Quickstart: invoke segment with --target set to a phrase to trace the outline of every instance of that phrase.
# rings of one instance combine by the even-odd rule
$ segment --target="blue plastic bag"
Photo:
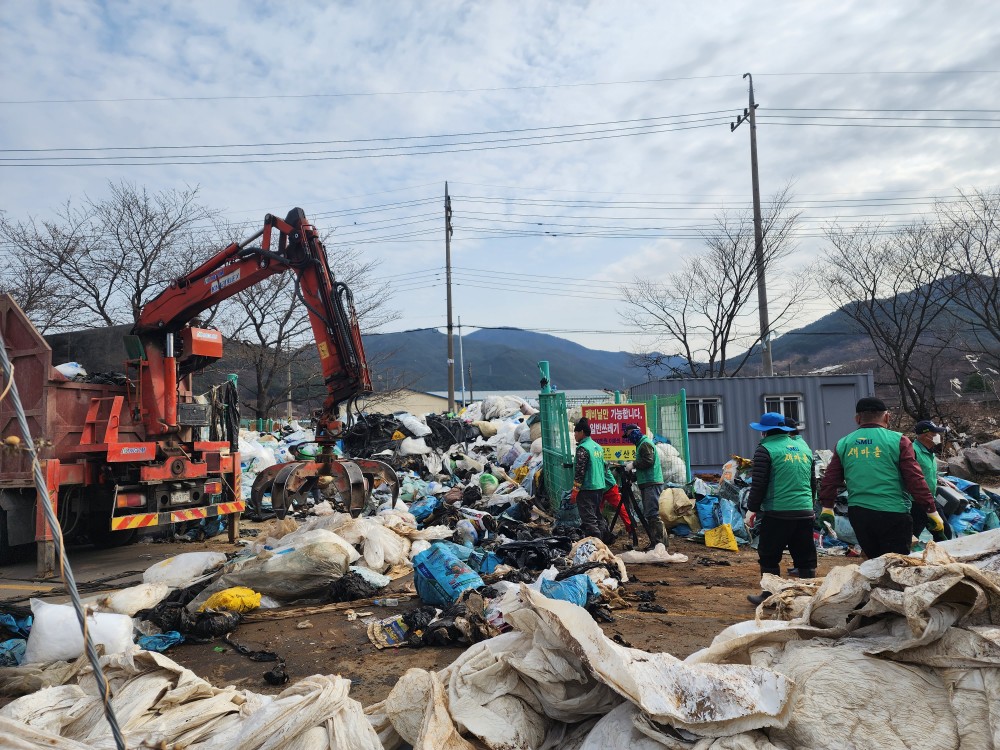
[[[745,525],[743,515],[734,501],[722,497],[719,502],[719,505],[722,523],[729,523],[735,536],[740,541],[747,543],[750,541],[750,535]]]
[[[493,552],[486,552],[477,548],[470,555],[467,561],[471,568],[481,574],[488,574],[493,573],[497,566],[502,564],[502,559]]]
[[[687,524],[680,523],[674,526],[670,529],[671,533],[679,537],[685,537],[690,536],[692,532],[690,528]]]
[[[27,615],[23,617],[16,617],[10,614],[5,613],[0,615],[0,627],[8,631],[15,636],[26,639],[30,632],[32,625],[33,619],[31,615]]]
[[[14,638],[0,643],[0,667],[10,667],[19,665],[23,661],[25,654],[27,640],[20,638]]]
[[[713,529],[719,526],[723,523],[720,502],[720,498],[710,495],[696,500],[696,511],[702,530],[708,530]]]
[[[539,591],[545,596],[552,599],[568,601],[582,607],[586,605],[591,596],[599,595],[599,591],[591,578],[585,574],[578,574],[559,581],[542,580]]]
[[[416,555],[413,560],[414,570],[414,579],[418,595],[424,603],[443,608],[450,607],[464,590],[481,588],[484,584],[480,576],[442,544],[435,544],[429,549]]]
[[[419,523],[430,516],[440,505],[442,501],[440,497],[430,496],[412,503],[409,507],[409,511]]]
[[[970,507],[961,513],[950,516],[948,521],[957,536],[979,532],[983,530],[986,520],[986,514],[975,508]]]
[[[157,635],[141,636],[137,639],[137,644],[143,649],[160,653],[164,652],[173,646],[184,642],[184,636],[177,631],[168,631]]]
[[[473,548],[458,544],[448,540],[437,540],[432,544],[442,546],[457,557],[462,561],[468,561],[471,554],[475,551]]]

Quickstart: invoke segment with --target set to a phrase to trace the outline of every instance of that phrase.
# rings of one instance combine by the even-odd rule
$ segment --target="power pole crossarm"
[[[750,132],[752,185],[753,199],[755,246],[755,263],[757,280],[758,302],[762,351],[762,367],[763,375],[770,376],[774,375],[771,348],[767,295],[766,291],[762,220],[760,201],[755,111],[758,105],[754,101],[752,77],[749,72],[742,77],[749,80],[749,105],[731,126],[731,133],[745,121],[749,122]]]

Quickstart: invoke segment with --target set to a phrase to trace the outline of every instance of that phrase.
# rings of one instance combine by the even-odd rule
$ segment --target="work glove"
[[[754,527],[756,523],[756,512],[748,510],[744,516],[744,520],[745,524],[748,529]]]
[[[569,500],[569,504],[576,504],[578,495],[580,488],[580,483],[575,483],[571,492]]]
[[[828,525],[831,532],[835,529],[835,514],[833,509],[824,507],[821,512],[819,518],[821,526]]]
[[[633,472],[634,470],[634,463],[631,461],[627,461],[624,467],[627,472]]]
[[[940,532],[944,530],[944,523],[943,519],[939,513],[937,511],[927,514],[930,532]]]

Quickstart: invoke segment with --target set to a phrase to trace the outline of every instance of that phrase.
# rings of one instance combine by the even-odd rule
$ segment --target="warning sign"
[[[630,461],[635,459],[635,445],[626,440],[622,432],[622,424],[635,423],[644,434],[646,430],[646,404],[602,404],[600,405],[583,405],[581,414],[588,419],[591,431],[591,438],[604,448],[604,457],[606,461]]]

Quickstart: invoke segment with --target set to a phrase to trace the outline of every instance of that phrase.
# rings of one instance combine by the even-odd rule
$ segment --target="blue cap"
[[[758,423],[750,423],[750,428],[756,431],[765,432],[776,429],[787,432],[791,432],[794,428],[786,426],[785,422],[785,418],[782,414],[775,412],[768,412],[763,414]]]

